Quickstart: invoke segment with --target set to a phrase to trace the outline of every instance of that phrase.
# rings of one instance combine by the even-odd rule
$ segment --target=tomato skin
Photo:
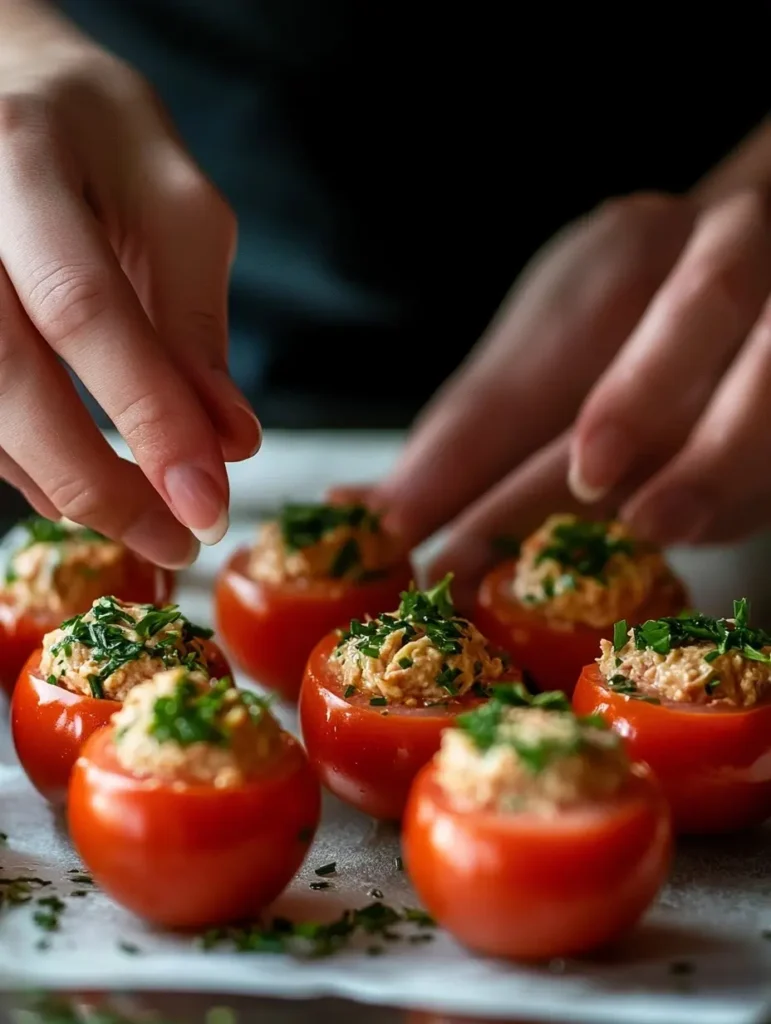
[[[59,627],[61,621],[75,614],[87,612],[88,608],[75,609],[65,614],[57,615],[34,613],[20,609],[0,596],[0,686],[10,697],[17,679],[29,655],[42,644],[45,635]],[[126,552],[126,579],[120,593],[113,595],[126,602],[159,605],[168,604],[174,592],[176,576],[172,571],[153,565],[131,552]]]
[[[672,858],[672,834],[668,808],[657,783],[645,766],[638,766],[622,796],[596,811],[573,811],[545,821],[534,816],[460,812],[453,808],[438,783],[433,762],[421,771],[412,789],[405,816],[402,840],[406,868],[422,901],[434,918],[463,944],[480,953],[527,961],[582,954],[603,946],[630,930],[652,903],[667,876]]]
[[[573,707],[578,714],[599,713],[624,739],[632,757],[647,762],[656,774],[672,807],[676,832],[682,834],[712,834],[736,831],[759,825],[771,816],[771,702],[746,710],[680,706],[671,703],[655,705],[608,691],[597,664],[590,664],[582,672],[573,695]]]
[[[395,821],[401,820],[411,785],[417,773],[439,749],[442,730],[452,724],[455,715],[479,705],[481,698],[465,697],[443,707],[417,708],[370,706],[368,698],[360,695],[345,698],[338,678],[329,666],[329,658],[338,640],[336,633],[331,633],[316,645],[308,661],[300,696],[299,711],[302,734],[309,758],[324,785],[340,799],[374,818]]]
[[[231,788],[197,785],[181,788],[136,777],[122,768],[116,758],[111,728],[90,736],[74,768],[69,789],[68,822],[71,839],[95,881],[112,899],[139,916],[162,927],[185,929],[227,924],[253,918],[285,888],[303,862],[320,820],[321,790],[300,744],[285,732],[280,752],[264,778]]]
[[[472,619],[483,634],[494,644],[507,651],[519,667],[530,676],[540,691],[561,690],[569,696],[583,667],[600,655],[600,640],[611,637],[613,626],[598,630],[578,623],[571,628],[559,629],[535,612],[525,607],[511,597],[517,561],[509,560],[494,568],[483,580],[478,591]],[[638,622],[677,614],[687,605],[687,594],[678,580],[670,587],[664,588],[639,610],[634,619]]]
[[[41,650],[37,650],[29,657],[20,674],[11,699],[10,719],[12,737],[19,761],[33,785],[49,803],[56,807],[65,805],[70,774],[85,742],[91,734],[109,723],[111,716],[121,708],[121,702],[77,694],[64,688],[47,683],[40,675]],[[231,675],[229,665],[216,644],[208,640],[204,644],[212,673],[216,677]]]
[[[398,607],[401,592],[408,589],[413,577],[412,564],[406,559],[384,577],[361,585],[329,580],[277,585],[254,580],[245,573],[250,555],[248,549],[241,549],[232,556],[219,575],[214,593],[218,632],[235,662],[256,681],[276,691],[289,702],[297,700],[307,659],[316,643],[331,630],[347,626],[352,618],[376,617],[385,610]]]

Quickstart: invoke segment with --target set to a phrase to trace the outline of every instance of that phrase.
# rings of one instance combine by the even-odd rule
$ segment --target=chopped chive
[[[388,702],[386,697],[380,696],[372,697],[369,702],[370,706],[385,706]]]
[[[336,872],[336,862],[331,862],[321,866],[315,870],[315,874],[321,877],[326,876],[332,874]]]
[[[345,689],[343,695],[346,699],[354,695],[357,691],[355,685],[348,685]]]

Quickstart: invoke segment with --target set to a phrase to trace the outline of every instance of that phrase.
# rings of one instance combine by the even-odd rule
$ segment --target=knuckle
[[[672,280],[671,299],[674,304],[689,306],[707,302],[717,315],[730,321],[742,321],[749,303],[753,302],[755,290],[748,278],[743,261],[737,260],[725,261],[709,255],[688,260]]]
[[[122,436],[132,450],[152,451],[158,444],[159,439],[164,439],[168,433],[169,418],[168,406],[164,400],[164,395],[157,390],[136,395],[126,401],[113,414],[114,421]]]
[[[107,510],[111,508],[109,496],[103,487],[85,480],[80,476],[72,474],[55,481],[46,489],[48,498],[59,514],[79,523],[96,529],[105,522]]]
[[[108,291],[106,274],[92,265],[74,263],[66,265],[57,262],[40,266],[31,274],[26,287],[27,305],[31,317],[43,332],[48,342],[55,346],[62,345],[85,329],[105,312],[108,304]]]
[[[31,93],[8,93],[0,96],[0,140],[7,142],[12,141],[20,135],[47,125],[49,117],[49,106],[44,97]]]

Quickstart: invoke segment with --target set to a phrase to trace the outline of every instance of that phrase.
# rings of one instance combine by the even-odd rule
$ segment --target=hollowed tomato
[[[359,693],[346,697],[338,675],[328,662],[338,638],[333,632],[317,645],[308,661],[300,696],[299,709],[302,734],[309,758],[325,786],[343,801],[378,819],[398,821],[402,816],[410,787],[417,773],[439,749],[442,730],[450,725],[458,714],[477,706],[483,698],[471,696],[448,700],[447,704],[413,708],[397,705],[372,705],[368,696]]]
[[[78,694],[59,686],[48,683],[40,674],[41,650],[30,655],[19,676],[11,701],[11,732],[17,755],[26,774],[37,790],[54,806],[61,806],[65,803],[70,774],[85,742],[91,734],[109,723],[111,716],[121,708],[121,702]],[[219,677],[230,675],[230,666],[216,644],[206,639],[204,643],[212,676]]]
[[[404,560],[382,577],[360,584],[339,580],[306,580],[276,584],[254,580],[246,573],[250,552],[243,548],[231,558],[219,575],[215,595],[218,632],[235,662],[256,681],[276,691],[287,700],[297,700],[306,662],[315,644],[329,631],[346,625],[354,618],[362,619],[398,606],[401,592],[409,587],[413,574],[411,562]]]
[[[578,714],[599,714],[623,737],[632,757],[647,762],[656,774],[672,807],[675,828],[678,833],[705,834],[735,831],[760,824],[771,816],[771,702],[748,709],[682,705],[673,702],[654,704],[610,691],[605,685],[598,666],[592,664],[584,668],[574,692],[573,707]]]
[[[68,824],[73,843],[97,884],[115,901],[148,921],[170,928],[198,928],[252,919],[282,892],[302,864],[320,818],[320,788],[300,744],[285,732],[280,750],[259,778],[235,787],[168,784],[135,776],[123,768],[117,758],[111,729],[103,729],[89,738],[72,774],[68,803]]]
[[[47,614],[21,609],[0,595],[0,687],[10,696],[21,670],[30,654],[41,645],[44,636],[58,627],[69,614]],[[174,591],[175,573],[156,566],[127,551],[125,581],[118,594],[113,595],[126,602],[141,604],[166,605],[170,600]],[[73,610],[70,614],[86,613],[88,607]]]
[[[570,695],[583,666],[599,656],[601,640],[612,636],[612,625],[605,629],[597,629],[581,624],[556,624],[521,604],[512,594],[517,562],[512,559],[494,568],[483,580],[480,586],[472,619],[485,636],[494,644],[506,651],[541,691],[560,690]],[[629,624],[678,614],[688,602],[685,590],[678,581],[653,596],[630,620]]]
[[[421,771],[411,792],[405,816],[403,834],[405,866],[421,900],[437,921],[466,946],[484,954],[531,961],[581,954],[606,945],[633,927],[655,898],[670,869],[672,842],[668,807],[655,780],[645,766],[636,765],[624,790],[612,800],[586,808],[562,811],[549,818],[524,813],[464,812],[455,809],[436,779],[436,767],[432,762]]]

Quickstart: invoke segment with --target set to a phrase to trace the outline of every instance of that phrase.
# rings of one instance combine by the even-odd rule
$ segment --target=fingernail
[[[622,478],[631,464],[633,456],[633,449],[626,431],[612,424],[608,424],[589,435],[588,439],[572,451],[568,477],[568,485],[575,498],[585,504],[593,504],[605,496]]]
[[[207,545],[214,545],[222,539],[227,531],[229,524],[228,510],[220,489],[207,472],[196,466],[188,464],[173,466],[166,470],[164,481],[169,500],[177,516],[201,543]]]
[[[635,533],[643,539],[663,545],[677,543],[685,543],[698,539],[712,515],[711,507],[706,497],[689,488],[679,488],[664,493],[653,499],[645,501],[639,510],[631,509],[629,514],[622,512],[622,516]]]
[[[130,527],[123,535],[123,542],[129,547],[151,562],[164,568],[175,570],[187,568],[195,561],[200,550],[200,544],[183,526],[174,520],[167,511],[153,511],[145,514]]]

